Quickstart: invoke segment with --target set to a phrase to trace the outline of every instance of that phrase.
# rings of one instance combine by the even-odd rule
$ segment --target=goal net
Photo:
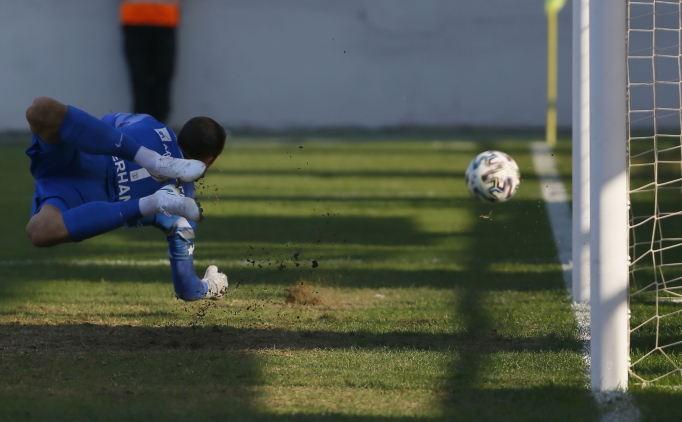
[[[629,198],[630,204],[629,232],[630,372],[631,382],[647,385],[682,385],[682,16],[681,1],[628,1],[627,12],[627,106]]]

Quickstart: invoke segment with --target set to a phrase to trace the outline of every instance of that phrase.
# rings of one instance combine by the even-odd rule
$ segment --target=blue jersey
[[[46,204],[54,206],[63,213],[89,203],[127,201],[144,197],[154,194],[163,185],[151,177],[147,170],[133,162],[105,155],[95,155],[82,152],[66,142],[47,144],[33,134],[32,144],[26,152],[31,160],[31,171],[35,181],[35,188],[31,216],[35,215]],[[172,279],[177,296],[184,300],[195,300],[205,298],[209,288],[207,282],[198,278],[194,271],[193,257],[195,224],[182,217],[171,216],[161,213],[142,218],[136,221],[127,221],[126,225],[130,227],[151,225],[164,231],[168,240]],[[183,158],[174,133],[169,128],[148,115],[116,113],[103,116],[102,121],[135,140],[139,144],[164,156]],[[194,183],[182,183],[185,196],[194,197]],[[91,219],[98,222],[96,215]]]
[[[177,158],[184,158],[179,148],[175,134],[166,126],[150,116],[142,114],[114,113],[105,115],[102,120],[126,135],[130,136],[143,146],[158,153],[163,156],[169,156]],[[132,198],[141,198],[152,194],[160,188],[160,184],[151,177],[147,170],[135,163],[112,156],[108,176],[108,190],[111,194],[110,201],[126,201]],[[193,183],[183,183],[183,189],[187,196],[193,196]]]
[[[35,180],[35,189],[31,215],[37,213],[44,204],[53,205],[63,212],[88,202],[98,201],[113,202],[145,197],[157,191],[162,185],[153,179],[146,170],[133,162],[114,157],[90,154],[79,151],[65,143],[53,144],[46,144],[33,134],[33,143],[26,153],[31,159],[31,172]],[[105,115],[102,120],[119,131],[133,138],[141,145],[162,155],[183,158],[174,133],[167,127],[150,116],[141,114],[115,113]],[[183,183],[183,190],[186,196],[194,197],[194,183]]]

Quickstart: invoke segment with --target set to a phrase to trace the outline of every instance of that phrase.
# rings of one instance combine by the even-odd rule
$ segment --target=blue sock
[[[172,279],[177,297],[185,301],[192,301],[206,298],[208,291],[208,283],[198,278],[195,272],[192,253],[193,247],[193,232],[192,237],[187,239],[174,234],[167,237],[169,246],[168,253],[170,262]]]
[[[123,226],[127,222],[142,218],[142,215],[139,209],[139,198],[128,201],[110,203],[106,202],[91,202],[63,212],[62,216],[68,232],[72,239],[77,242],[102,234]]]
[[[200,279],[196,276],[193,263],[193,259],[177,259],[170,256],[171,273],[175,291],[178,298],[187,301],[192,301],[204,299],[208,292],[208,283]]]
[[[106,155],[118,157],[130,161],[134,161],[134,158],[141,145],[131,137],[123,134],[111,126],[91,115],[79,109],[72,106],[68,106],[67,113],[60,127],[59,132],[60,137],[68,144],[80,151],[95,155]]]

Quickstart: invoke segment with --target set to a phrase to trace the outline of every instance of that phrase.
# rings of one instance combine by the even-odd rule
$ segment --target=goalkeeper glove
[[[206,299],[219,299],[227,292],[228,286],[228,281],[227,277],[224,273],[218,272],[218,268],[214,265],[210,265],[207,270],[203,279],[208,285],[208,291],[206,295]]]

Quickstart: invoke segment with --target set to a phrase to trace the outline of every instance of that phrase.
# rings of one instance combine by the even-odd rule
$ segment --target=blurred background
[[[172,109],[168,123],[175,128],[194,115],[209,115],[230,128],[281,129],[347,127],[375,129],[389,127],[459,127],[544,128],[546,116],[547,74],[547,21],[542,0],[488,0],[484,2],[453,0],[249,0],[187,0],[182,3],[182,17],[178,32],[177,66],[172,89]],[[29,130],[23,113],[35,96],[51,96],[100,116],[110,111],[130,111],[132,98],[123,52],[118,0],[0,0],[0,132]],[[558,127],[569,128],[571,119],[571,2],[559,13],[559,58]]]

